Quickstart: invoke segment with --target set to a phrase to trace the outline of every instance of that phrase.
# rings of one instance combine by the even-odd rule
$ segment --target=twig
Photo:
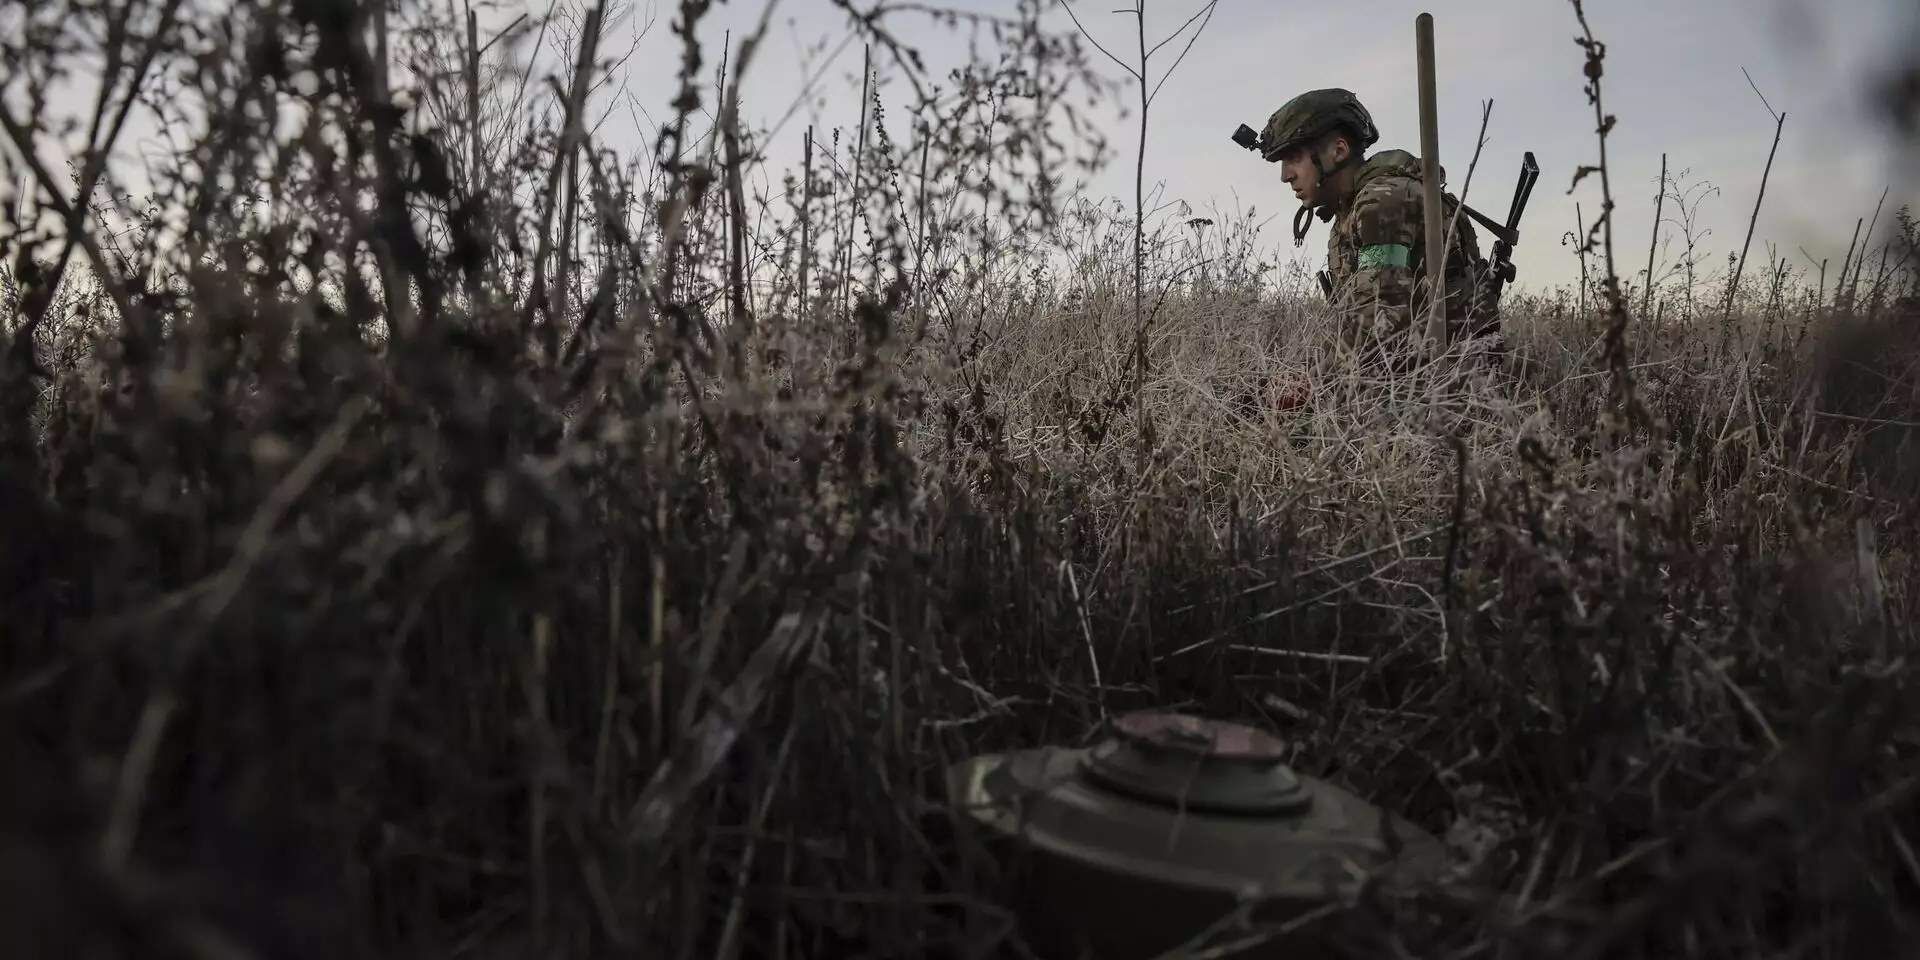
[[[1785,112],[1775,113],[1744,68],[1743,73],[1769,113],[1776,121],[1776,130],[1763,173],[1737,265],[1728,285],[1722,321],[1722,335],[1724,344],[1728,324],[1731,320],[1733,306],[1763,202],[1773,160],[1782,136],[1786,116]]]
[[[731,900],[715,955],[718,960],[733,960],[739,953],[739,937],[746,907],[746,895],[763,830],[778,789],[785,775],[788,759],[800,725],[789,725],[782,737],[767,775],[767,781],[752,816],[751,828],[753,835],[747,845],[737,868]]]
[[[1357,655],[1280,649],[1243,645],[1229,645],[1227,649],[1240,652],[1255,653],[1260,655],[1313,660],[1336,663],[1349,663],[1365,665],[1373,663],[1373,658]]]
[[[1060,566],[1068,583],[1082,632],[1096,693],[1096,701],[1100,707],[1104,719],[1106,714],[1104,682],[1085,604],[1070,560],[1062,560]]]
[[[1244,629],[1320,602],[1376,578],[1381,574],[1400,564],[1404,558],[1396,557],[1375,569],[1365,576],[1344,582],[1317,595],[1258,615],[1228,630]],[[1215,643],[1221,637],[1217,635],[1180,648],[1156,659],[1157,663]]]
[[[1858,258],[1855,262],[1847,296],[1848,309],[1853,310],[1857,308],[1858,287],[1871,246],[1871,240],[1886,199],[1891,186],[1883,189],[1883,193],[1877,202],[1873,215],[1867,222],[1865,235],[1861,239]]]
[[[1859,570],[1862,608],[1861,615],[1862,625],[1868,634],[1873,656],[1881,663],[1887,662],[1890,655],[1886,615],[1885,583],[1882,576],[1875,530],[1872,520],[1862,516],[1856,522],[1856,553]]]
[[[1448,528],[1446,555],[1442,576],[1442,614],[1444,623],[1443,644],[1439,659],[1444,663],[1452,650],[1459,642],[1461,631],[1455,591],[1456,568],[1458,563],[1467,494],[1468,451],[1464,440],[1458,435],[1449,437],[1456,456],[1456,479],[1452,515]]]
[[[658,768],[629,814],[628,843],[648,847],[660,841],[671,829],[681,809],[699,787],[707,781],[730,752],[748,720],[770,693],[770,685],[786,666],[804,653],[816,637],[821,620],[816,613],[790,612],[782,616],[767,639],[699,722],[683,737],[676,753]]]
[[[1651,302],[1655,285],[1654,274],[1655,260],[1662,224],[1662,213],[1664,201],[1667,191],[1668,161],[1667,154],[1663,151],[1661,172],[1656,197],[1655,215],[1649,245],[1645,284],[1643,292],[1642,321],[1647,322],[1651,313]]]
[[[1302,572],[1298,577],[1309,577],[1324,573],[1344,565],[1373,557],[1385,552],[1402,550],[1407,546],[1428,539],[1449,527],[1445,524],[1441,524],[1373,548],[1325,562]],[[1279,586],[1279,581],[1271,581],[1236,591],[1232,598],[1241,599]],[[1187,605],[1171,610],[1171,614],[1186,613],[1196,609],[1198,605]]]
[[[1146,0],[1134,0],[1134,6],[1115,11],[1133,15],[1137,42],[1137,65],[1126,64],[1096,41],[1074,13],[1072,2],[1061,3],[1081,35],[1118,65],[1138,83],[1140,112],[1134,170],[1133,266],[1134,372],[1134,407],[1137,441],[1137,466],[1144,473],[1151,450],[1150,408],[1142,396],[1149,372],[1147,325],[1150,319],[1145,306],[1146,245],[1144,172],[1150,107],[1159,90],[1184,59],[1211,18],[1219,0],[1210,0],[1177,29],[1148,49],[1143,15]],[[1199,25],[1173,63],[1158,81],[1151,81],[1151,57],[1198,21]]]

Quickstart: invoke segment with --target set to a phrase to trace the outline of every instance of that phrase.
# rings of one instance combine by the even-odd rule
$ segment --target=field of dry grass
[[[725,122],[729,103],[685,104],[657,146],[685,166],[647,166],[586,136],[580,70],[544,84],[470,55],[481,34],[432,5],[58,1],[5,14],[14,98],[123,24],[126,55],[91,142],[109,143],[126,89],[177,131],[176,170],[157,178],[150,215],[80,209],[38,145],[53,135],[8,105],[6,157],[28,188],[7,201],[0,567],[0,935],[13,957],[1018,957],[991,887],[953,871],[921,829],[942,766],[981,749],[1081,740],[1112,712],[1159,704],[1257,722],[1298,743],[1299,763],[1458,842],[1458,882],[1405,903],[1366,897],[1332,918],[1355,957],[1890,956],[1913,936],[1920,879],[1914,626],[1920,607],[1920,321],[1905,217],[1831,279],[1755,263],[1740,282],[1665,269],[1656,288],[1509,296],[1510,370],[1432,382],[1373,383],[1340,359],[1309,280],[1263,262],[1265,243],[1237,213],[1135,231],[1127,204],[1049,203],[1026,187],[1063,176],[1079,155],[1058,118],[1085,75],[1070,43],[1005,23],[1006,57],[928,92],[922,110],[843,135],[815,130],[806,169],[761,196],[752,136]],[[525,29],[575,64],[600,61],[591,7]],[[909,68],[878,23],[868,38],[875,64]]]

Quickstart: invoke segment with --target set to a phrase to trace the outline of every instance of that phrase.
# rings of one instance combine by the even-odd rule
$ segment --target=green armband
[[[1408,266],[1410,259],[1410,247],[1402,244],[1377,244],[1362,247],[1359,252],[1358,266],[1362,268],[1383,266],[1404,267]]]

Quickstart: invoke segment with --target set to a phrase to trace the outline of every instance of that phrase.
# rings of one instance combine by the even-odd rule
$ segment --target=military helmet
[[[1290,100],[1271,115],[1260,136],[1257,147],[1268,162],[1278,162],[1287,152],[1337,130],[1345,129],[1354,137],[1357,150],[1363,151],[1379,140],[1379,133],[1369,113],[1352,92],[1338,87],[1305,92]]]

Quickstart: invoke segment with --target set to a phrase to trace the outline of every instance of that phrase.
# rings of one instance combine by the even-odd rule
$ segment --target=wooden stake
[[[1444,224],[1441,197],[1433,16],[1423,12],[1416,19],[1417,59],[1424,197],[1425,257],[1430,312],[1426,322],[1425,335],[1430,358],[1437,356],[1444,347],[1444,271],[1446,259]]]

